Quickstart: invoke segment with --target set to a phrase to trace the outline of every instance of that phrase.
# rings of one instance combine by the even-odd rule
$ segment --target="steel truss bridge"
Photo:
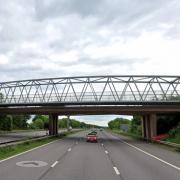
[[[42,79],[23,80],[19,81],[4,82],[0,82],[0,107],[17,106],[51,106],[56,105],[60,106],[75,105],[162,105],[173,105],[180,105],[180,76],[127,76],[93,76],[71,77],[50,78]]]

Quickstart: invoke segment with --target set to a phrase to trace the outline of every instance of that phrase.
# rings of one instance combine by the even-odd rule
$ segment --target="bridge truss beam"
[[[180,104],[180,76],[86,76],[84,77],[65,77],[57,78],[37,79],[17,81],[5,82],[0,82],[0,106],[32,106],[55,105],[112,105],[142,105],[149,104],[153,105],[166,104]]]

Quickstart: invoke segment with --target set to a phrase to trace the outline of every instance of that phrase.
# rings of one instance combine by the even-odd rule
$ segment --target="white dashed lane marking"
[[[120,173],[118,169],[116,168],[118,167],[113,167],[116,174],[119,175],[120,175]]]
[[[105,151],[106,154],[108,154],[108,151]]]
[[[58,165],[58,161],[55,161],[51,166],[52,168],[56,166],[57,163]]]

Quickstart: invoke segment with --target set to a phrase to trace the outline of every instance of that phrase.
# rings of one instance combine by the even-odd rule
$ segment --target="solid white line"
[[[69,148],[68,151],[69,153],[71,150],[71,148]]]
[[[55,161],[51,166],[52,168],[55,167],[56,164],[58,164],[58,161]]]
[[[178,167],[170,163],[166,162],[166,161],[159,158],[154,155],[151,154],[139,148],[124,141],[120,139],[120,141],[135,149],[153,158],[158,160],[163,163],[172,167],[180,171],[180,167]]]
[[[34,148],[21,153],[15,155],[2,160],[0,160],[0,164],[1,163],[8,160],[19,156],[27,153],[40,148],[48,145],[61,140],[63,139],[59,139],[54,141],[53,141],[49,143],[39,146]]]
[[[116,174],[119,175],[120,175],[120,173],[118,169],[116,168],[118,167],[113,167],[115,171]]]
[[[105,151],[106,154],[108,154],[108,151]]]

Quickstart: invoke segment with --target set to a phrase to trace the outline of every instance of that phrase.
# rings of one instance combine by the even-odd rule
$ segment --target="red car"
[[[97,135],[95,134],[91,134],[91,133],[86,136],[86,141],[89,142],[97,142]]]
[[[169,135],[167,134],[159,134],[161,135],[154,136],[153,135],[152,140],[156,141],[160,141],[169,137]]]

